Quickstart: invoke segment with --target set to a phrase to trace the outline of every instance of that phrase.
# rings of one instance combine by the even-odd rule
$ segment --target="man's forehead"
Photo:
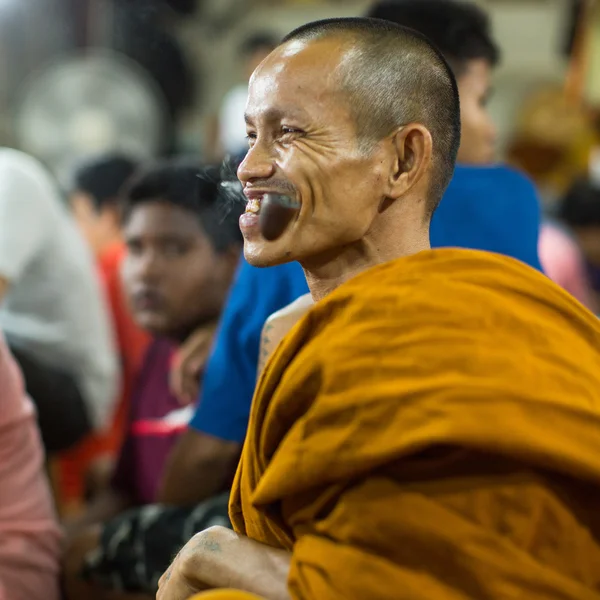
[[[125,225],[126,230],[138,234],[167,235],[171,237],[180,236],[187,236],[198,231],[198,224],[195,214],[178,206],[157,200],[153,202],[143,203],[133,207]]]
[[[293,40],[279,46],[266,58],[256,70],[255,75],[260,75],[267,72],[273,75],[285,75],[292,74],[297,76],[308,75],[315,72],[326,71],[337,68],[348,46],[340,39],[332,37],[318,40]]]
[[[327,49],[323,47],[329,40],[315,42],[293,41],[279,47],[257,68],[250,81],[247,111],[249,117],[253,119],[255,111],[264,114],[267,110],[275,118],[277,110],[294,111],[300,116],[306,112],[302,107],[301,98],[311,98],[312,103],[323,101],[328,97],[339,92],[337,72],[342,56],[342,51],[336,52],[336,46]]]

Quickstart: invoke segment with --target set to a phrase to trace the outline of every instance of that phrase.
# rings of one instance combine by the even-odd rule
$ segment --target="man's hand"
[[[195,402],[198,394],[199,388],[200,375],[204,367],[211,349],[217,324],[214,322],[199,328],[189,337],[176,354],[170,373],[170,385],[172,393],[184,404],[191,404]]]
[[[197,534],[183,548],[159,582],[158,600],[186,600],[194,594],[208,589],[229,588],[256,594],[268,600],[289,600],[287,581],[291,557],[289,552],[264,545],[222,527],[213,527]]]
[[[201,581],[203,573],[202,564],[206,551],[220,552],[220,545],[218,541],[221,535],[221,528],[215,527],[195,535],[182,549],[175,558],[172,564],[159,580],[159,587],[156,600],[186,600],[196,593],[210,589],[209,585]]]
[[[182,553],[187,549],[187,544],[182,551],[177,556],[167,571],[163,575],[159,581],[159,588],[157,593],[156,600],[187,600],[195,594],[211,588],[201,585],[198,581],[193,582],[188,579],[185,573],[186,567],[186,558],[182,557]]]

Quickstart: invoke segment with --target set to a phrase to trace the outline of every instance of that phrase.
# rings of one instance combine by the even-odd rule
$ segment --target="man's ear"
[[[419,183],[431,168],[433,153],[433,143],[431,134],[427,128],[417,123],[411,123],[395,130],[390,139],[393,154],[392,167],[389,176],[389,198],[394,200],[402,197]]]

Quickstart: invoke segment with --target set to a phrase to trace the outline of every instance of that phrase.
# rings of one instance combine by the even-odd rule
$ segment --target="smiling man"
[[[600,356],[600,332],[595,317],[545,277],[514,259],[468,250],[429,250],[429,223],[451,177],[460,139],[458,91],[452,73],[441,55],[420,35],[392,24],[366,19],[336,19],[309,24],[293,32],[256,70],[250,83],[247,117],[250,150],[239,171],[251,209],[241,220],[247,261],[258,267],[296,260],[302,264],[315,305],[286,336],[265,367],[256,390],[246,442],[232,493],[230,512],[235,532],[214,528],[197,534],[182,550],[160,582],[159,600],[181,600],[203,590],[230,588],[228,592],[208,592],[206,598],[247,598],[249,593],[268,599],[502,599],[506,597],[592,599],[600,594],[600,527],[593,500],[600,483]],[[263,239],[254,209],[267,192],[291,195],[302,207],[285,232],[273,242]]]

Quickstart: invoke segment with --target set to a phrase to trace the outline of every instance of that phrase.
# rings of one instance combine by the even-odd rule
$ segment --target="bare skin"
[[[220,439],[198,431],[188,428],[182,435],[171,452],[165,470],[165,476],[158,494],[159,503],[185,507],[193,506],[227,489],[233,479],[242,448],[241,444]]]
[[[465,70],[457,79],[461,104],[461,143],[457,159],[459,163],[469,165],[483,165],[493,163],[496,152],[497,130],[488,108],[488,102],[491,94],[492,66],[484,59],[475,59],[467,62]]]
[[[310,294],[306,294],[295,301],[269,317],[264,326],[261,336],[258,371],[259,377],[269,358],[273,353],[281,341],[294,326],[308,311],[314,304]]]
[[[157,600],[186,600],[195,593],[212,588],[225,587],[247,591],[267,600],[286,600],[290,598],[286,584],[292,554],[286,551],[269,547],[222,527],[214,527],[195,535],[181,551],[170,568],[161,578]]]
[[[170,372],[170,387],[172,392],[182,404],[191,404],[196,401],[199,391],[200,378],[212,347],[217,321],[199,328],[189,336],[179,349],[176,356]]]

